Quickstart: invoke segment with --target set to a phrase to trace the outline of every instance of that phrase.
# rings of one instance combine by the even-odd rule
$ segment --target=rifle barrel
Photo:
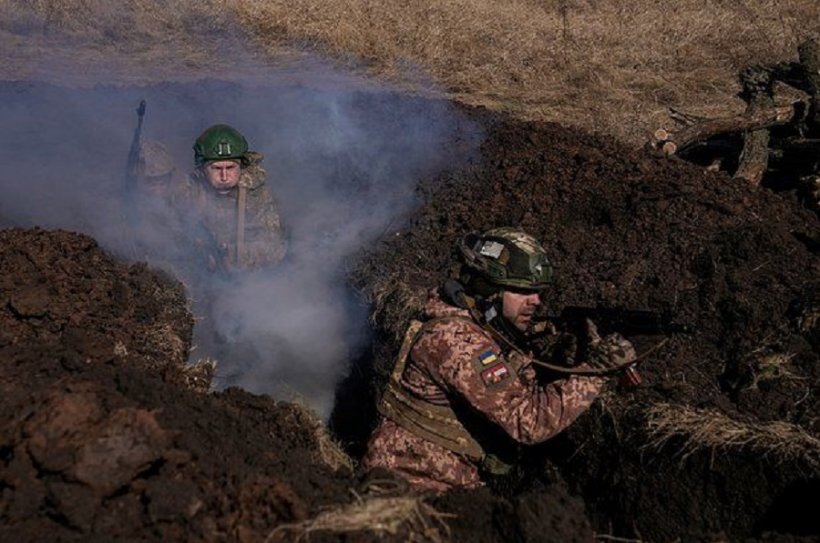
[[[629,335],[649,335],[690,334],[695,332],[695,328],[691,325],[674,322],[669,313],[638,309],[629,309],[618,307],[600,307],[566,306],[555,319],[573,327],[582,327],[588,318],[600,326]]]

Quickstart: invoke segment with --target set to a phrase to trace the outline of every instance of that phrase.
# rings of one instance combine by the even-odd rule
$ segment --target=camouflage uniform
[[[131,241],[129,257],[147,261],[156,266],[175,269],[181,266],[186,259],[184,249],[188,244],[183,224],[176,210],[175,196],[184,181],[177,176],[172,157],[164,145],[154,140],[146,140],[141,143],[137,169],[136,182],[132,190],[126,192],[123,204],[124,229]]]
[[[281,226],[277,205],[266,184],[266,173],[260,164],[261,156],[253,152],[250,165],[242,169],[239,184],[247,189],[245,217],[245,253],[239,266],[236,259],[238,187],[222,194],[212,189],[204,175],[198,170],[191,174],[182,190],[183,194],[175,200],[185,205],[183,212],[187,224],[193,228],[196,248],[203,253],[211,270],[229,271],[233,269],[256,269],[275,266],[282,260],[286,251],[286,242]]]
[[[486,426],[497,432],[499,428],[514,441],[526,445],[542,442],[562,431],[587,409],[601,391],[603,378],[573,376],[549,382],[539,382],[531,360],[514,351],[503,352],[487,331],[471,320],[468,311],[446,304],[434,291],[428,299],[425,312],[430,321],[420,332],[410,350],[406,366],[398,379],[399,395],[446,412],[464,406]],[[483,484],[480,477],[481,451],[468,447],[449,447],[420,436],[417,427],[411,432],[412,422],[392,420],[398,417],[386,417],[381,420],[370,441],[362,466],[367,469],[382,467],[396,472],[418,487],[440,492],[456,487],[475,487]],[[457,440],[470,441],[471,436],[462,434]]]

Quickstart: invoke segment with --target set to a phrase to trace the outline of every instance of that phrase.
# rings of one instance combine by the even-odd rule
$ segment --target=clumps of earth
[[[351,280],[373,301],[375,337],[371,356],[351,362],[351,376],[340,384],[330,434],[307,408],[234,389],[211,392],[211,364],[187,365],[193,322],[183,287],[172,277],[141,264],[115,260],[87,236],[71,232],[11,229],[0,231],[0,539],[5,541],[174,540],[213,541],[492,541],[687,540],[810,541],[820,533],[813,497],[820,493],[820,354],[819,220],[788,193],[776,194],[688,164],[630,150],[608,140],[545,123],[522,123],[482,110],[466,110],[486,131],[481,155],[467,165],[418,182],[423,202],[406,228],[360,258]],[[464,232],[505,225],[519,225],[544,241],[559,280],[548,296],[550,310],[567,305],[616,306],[667,311],[696,331],[672,336],[641,363],[644,385],[628,391],[613,385],[588,413],[557,438],[527,450],[515,472],[477,491],[455,491],[439,496],[415,494],[387,472],[357,473],[355,461],[375,420],[375,405],[408,320],[418,315],[424,295],[457,268],[453,244]],[[661,337],[631,337],[641,353],[660,343]]]

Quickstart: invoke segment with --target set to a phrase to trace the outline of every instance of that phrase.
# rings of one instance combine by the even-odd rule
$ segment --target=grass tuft
[[[437,543],[445,541],[450,533],[444,519],[453,516],[438,511],[418,496],[382,497],[378,496],[362,498],[357,496],[353,503],[324,511],[313,518],[299,523],[281,525],[269,534],[265,541],[302,541],[308,539],[311,533],[320,532],[337,534],[367,531],[380,536],[387,534],[396,535],[402,530],[406,530],[406,540],[412,542],[428,542]]]
[[[813,470],[820,470],[820,440],[797,425],[779,421],[764,423],[751,423],[735,420],[717,411],[662,403],[654,406],[648,410],[647,427],[651,441],[646,445],[647,449],[659,449],[680,439],[679,453],[682,462],[693,454],[706,450],[714,452],[744,449],[757,453],[777,462],[802,461]]]

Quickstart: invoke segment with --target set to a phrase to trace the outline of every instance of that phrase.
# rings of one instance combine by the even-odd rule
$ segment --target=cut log
[[[679,123],[688,126],[704,121],[706,118],[701,116],[697,116],[692,114],[686,113],[679,110],[673,108],[669,108],[669,117]]]
[[[675,154],[697,142],[702,141],[717,135],[725,133],[757,130],[790,123],[804,108],[788,105],[771,108],[757,111],[751,114],[748,113],[731,117],[709,119],[684,128],[677,132],[670,134],[666,141],[659,143],[666,154]],[[667,148],[673,151],[670,153],[666,153]]]
[[[773,142],[773,147],[779,147],[785,149],[800,150],[808,152],[812,152],[816,154],[816,156],[820,157],[820,138],[805,138],[794,137],[790,138],[784,138]]]
[[[803,67],[804,72],[804,76],[808,85],[808,91],[812,98],[809,122],[820,128],[820,85],[820,43],[816,40],[808,40],[800,45],[798,49],[800,61]]]
[[[738,169],[735,173],[735,177],[741,178],[756,186],[760,184],[768,168],[768,148],[770,136],[768,128],[762,128],[754,130],[745,131],[743,135],[744,141],[744,146],[740,156]],[[746,114],[751,117],[762,111],[771,110],[774,106],[771,72],[765,69],[756,67],[750,67],[743,71],[740,77],[743,88],[742,96],[747,100],[748,104]]]

